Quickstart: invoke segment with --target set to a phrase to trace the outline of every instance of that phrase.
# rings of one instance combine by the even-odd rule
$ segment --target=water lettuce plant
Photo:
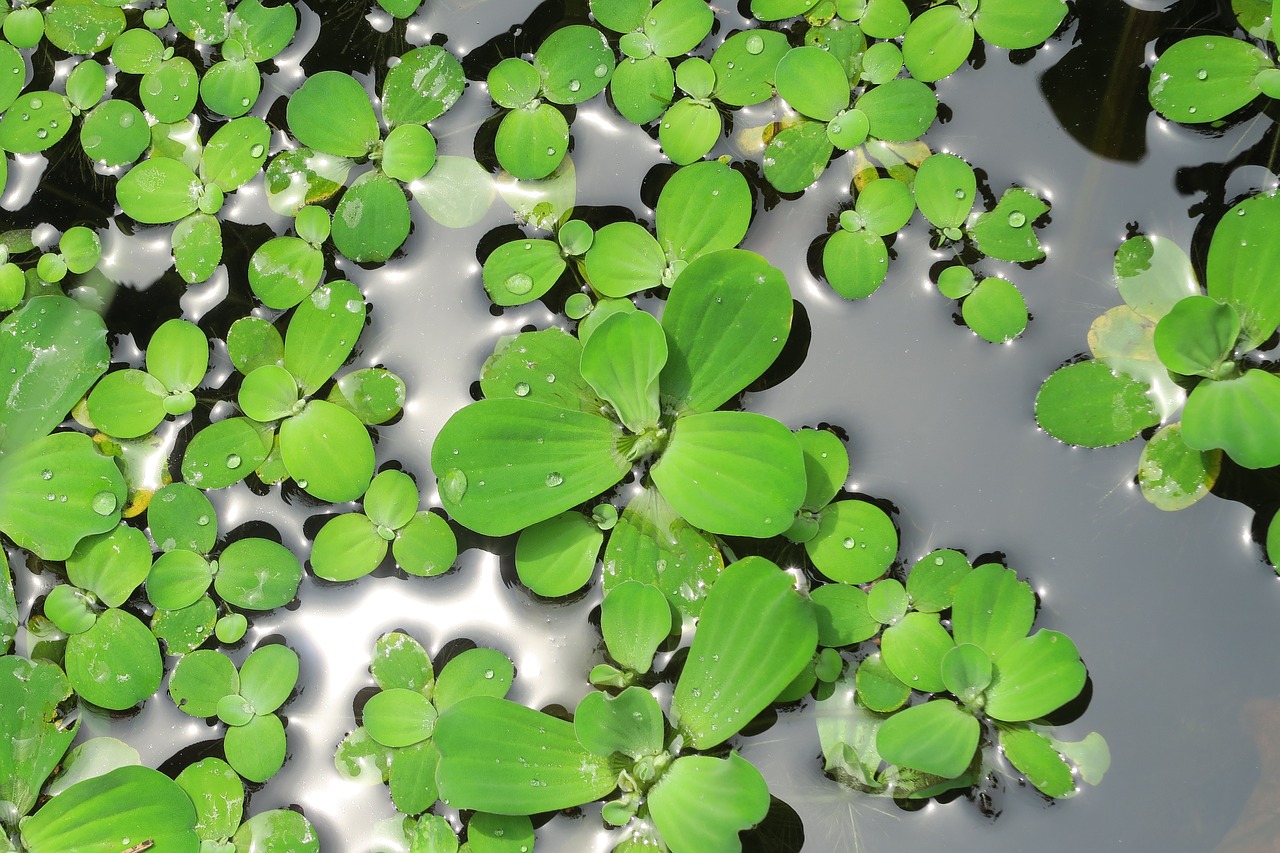
[[[1096,447],[1123,443],[1150,427],[1161,426],[1141,453],[1138,480],[1147,499],[1163,509],[1181,509],[1205,497],[1216,482],[1224,454],[1243,468],[1256,469],[1280,466],[1276,427],[1280,411],[1280,380],[1250,355],[1280,327],[1280,305],[1268,284],[1275,261],[1274,243],[1269,236],[1280,220],[1280,200],[1272,193],[1249,197],[1228,209],[1213,231],[1202,287],[1186,254],[1169,240],[1141,235],[1128,239],[1115,254],[1116,286],[1126,303],[1099,317],[1090,332],[1091,357],[1066,365],[1047,378],[1036,399],[1036,418],[1046,431],[1067,443]]]

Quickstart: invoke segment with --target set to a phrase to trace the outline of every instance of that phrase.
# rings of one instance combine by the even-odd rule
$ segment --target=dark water
[[[1255,540],[1253,508],[1212,496],[1191,509],[1168,515],[1148,506],[1133,483],[1140,443],[1103,450],[1070,449],[1037,430],[1031,404],[1042,380],[1060,363],[1083,350],[1089,323],[1119,299],[1111,283],[1111,255],[1132,227],[1202,249],[1213,222],[1236,196],[1273,186],[1273,119],[1255,114],[1213,134],[1170,125],[1146,110],[1144,62],[1185,28],[1223,20],[1219,4],[1132,2],[1081,0],[1066,29],[1040,50],[1013,56],[995,49],[936,87],[952,118],[924,138],[934,150],[953,151],[983,170],[994,194],[1013,184],[1034,188],[1053,203],[1052,223],[1040,233],[1050,257],[1031,269],[985,261],[984,273],[1007,275],[1022,289],[1034,318],[1023,338],[1002,347],[984,343],[952,319],[957,307],[932,289],[929,271],[940,259],[919,216],[897,237],[887,282],[871,299],[847,303],[811,274],[805,252],[848,196],[849,161],[839,159],[804,197],[759,210],[745,245],[784,270],[812,328],[808,353],[786,382],[746,397],[744,405],[796,427],[827,422],[849,430],[853,472],[846,488],[893,502],[907,565],[934,547],[1001,554],[1042,596],[1039,623],[1075,638],[1092,678],[1092,702],[1062,738],[1100,731],[1111,744],[1113,767],[1100,786],[1053,804],[1006,778],[991,787],[988,814],[966,798],[912,812],[844,790],[823,776],[810,706],[782,712],[774,726],[741,742],[742,751],[763,770],[773,793],[803,818],[806,850],[1211,851],[1236,820],[1260,773],[1252,738],[1240,721],[1246,701],[1280,696],[1280,585]],[[542,602],[504,579],[504,557],[472,548],[450,575],[432,580],[378,575],[341,588],[304,579],[299,607],[255,618],[245,649],[264,636],[281,635],[302,654],[301,692],[287,707],[290,760],[253,798],[252,811],[296,803],[317,824],[327,851],[382,851],[377,826],[394,815],[385,788],[341,780],[332,769],[333,748],[354,723],[353,706],[375,637],[392,628],[408,630],[434,653],[457,637],[500,648],[517,663],[516,699],[536,707],[577,704],[599,640],[586,618],[600,597],[596,588],[571,603]],[[378,462],[399,461],[436,503],[428,460],[431,441],[448,416],[471,399],[469,388],[498,336],[555,320],[540,303],[494,315],[480,283],[475,245],[513,217],[499,199],[479,225],[451,232],[415,210],[415,228],[402,255],[375,271],[337,261],[373,305],[355,366],[383,364],[405,377],[410,393],[402,420],[378,431]],[[379,35],[360,9],[303,14],[303,29],[267,90],[287,94],[320,67],[367,67],[414,44],[441,40],[462,59],[516,24],[521,38],[564,12],[519,1],[430,2],[408,30]],[[648,134],[617,119],[599,98],[578,108],[573,128],[580,205],[628,207],[649,220],[640,187],[661,156]],[[160,273],[154,230],[117,241],[132,258],[116,308],[164,304],[216,332],[249,309],[239,269],[188,292]],[[153,764],[218,734],[160,697],[131,719],[85,721],[92,733],[110,732],[139,746]],[[259,496],[242,484],[215,496],[223,531],[256,519],[274,525],[285,543],[305,555],[316,508],[294,491]],[[483,87],[473,83],[451,114],[432,124],[443,154],[473,155],[474,130],[492,113]],[[597,808],[540,828],[539,850],[609,850]],[[284,229],[259,196],[246,198],[232,215],[238,221]],[[12,177],[4,208],[19,207],[22,180]],[[732,9],[722,10],[721,38],[742,24]],[[19,593],[30,603],[41,584],[20,576]],[[282,100],[267,115],[284,119]]]

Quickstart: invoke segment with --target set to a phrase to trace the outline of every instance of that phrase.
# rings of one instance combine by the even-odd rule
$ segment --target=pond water
[[[1093,317],[1120,301],[1111,280],[1112,254],[1133,228],[1203,250],[1211,225],[1234,197],[1273,185],[1274,121],[1262,113],[1208,134],[1171,124],[1148,112],[1143,93],[1154,41],[1192,26],[1219,27],[1231,19],[1229,3],[1078,1],[1066,27],[1043,48],[1014,57],[996,48],[936,86],[950,117],[924,137],[932,149],[956,152],[984,172],[991,191],[1025,185],[1052,202],[1052,222],[1040,232],[1049,259],[1029,269],[984,260],[983,271],[1009,276],[1022,290],[1034,318],[1023,337],[1005,346],[985,343],[955,321],[956,306],[930,283],[930,269],[947,256],[930,248],[928,226],[919,215],[895,238],[888,280],[871,298],[853,303],[837,296],[809,267],[809,247],[849,195],[848,160],[837,160],[803,197],[759,207],[745,245],[785,271],[811,334],[785,382],[745,396],[743,406],[796,427],[829,423],[847,430],[853,464],[846,490],[893,503],[905,566],[936,547],[1002,556],[1042,597],[1038,625],[1070,634],[1090,670],[1092,700],[1062,739],[1100,731],[1110,743],[1113,766],[1101,785],[1056,803],[1003,777],[982,789],[981,803],[963,797],[914,812],[845,790],[824,776],[810,700],[780,712],[775,723],[739,744],[803,823],[803,850],[920,851],[1212,850],[1238,820],[1257,782],[1267,774],[1254,738],[1280,740],[1280,584],[1257,544],[1254,508],[1214,496],[1175,514],[1148,505],[1134,483],[1139,443],[1097,451],[1067,447],[1037,429],[1031,405],[1042,380],[1061,363],[1082,351]],[[344,782],[333,771],[333,749],[350,728],[375,638],[394,627],[413,633],[433,654],[458,638],[500,648],[517,664],[515,699],[535,707],[572,706],[589,690],[584,675],[600,658],[598,632],[587,619],[600,600],[598,584],[570,601],[540,601],[514,582],[510,543],[469,539],[455,572],[429,580],[386,571],[342,587],[306,578],[294,607],[255,618],[244,648],[279,634],[302,655],[301,693],[286,706],[290,755],[284,770],[253,794],[251,811],[298,805],[317,826],[326,850],[380,850],[378,824],[395,815],[385,789]],[[480,283],[476,244],[512,217],[500,200],[480,224],[451,232],[420,215],[402,255],[373,270],[337,261],[373,306],[355,365],[384,365],[404,377],[410,392],[402,419],[376,431],[379,464],[397,459],[437,505],[428,458],[432,440],[450,414],[472,399],[470,388],[498,336],[556,321],[541,303],[495,314]],[[215,335],[249,308],[242,269],[251,247],[228,250],[230,272],[186,293],[157,257],[152,231],[116,243],[132,260],[109,323],[144,333],[180,308]],[[578,108],[573,130],[579,206],[624,206],[651,221],[640,190],[663,155],[646,132],[620,121],[599,97]],[[302,9],[303,29],[268,86],[290,92],[306,73],[333,66],[363,69],[406,48],[349,7],[339,15],[318,4]],[[434,40],[463,58],[510,27],[554,24],[564,9],[527,2],[432,0],[408,28],[410,44]],[[217,731],[180,714],[161,696],[131,718],[86,718],[86,729],[129,739],[152,764],[216,748]],[[302,556],[324,511],[294,488],[258,495],[242,484],[213,496],[223,531],[265,521]],[[473,155],[474,130],[493,112],[483,86],[472,82],[459,105],[433,126],[443,154]],[[539,850],[609,850],[596,805],[539,828]],[[22,207],[21,179],[13,178],[2,203],[17,225],[65,215],[69,200]],[[751,849],[799,851],[793,828],[779,820],[747,843]],[[92,178],[57,164],[47,175],[73,201]],[[240,221],[286,227],[258,197],[230,215]],[[53,578],[25,574],[15,561],[19,597],[28,607]],[[719,9],[721,37],[743,26],[734,9]],[[1254,491],[1244,497],[1270,510],[1278,501]],[[230,373],[223,351],[214,375]],[[266,116],[284,122],[281,101]]]

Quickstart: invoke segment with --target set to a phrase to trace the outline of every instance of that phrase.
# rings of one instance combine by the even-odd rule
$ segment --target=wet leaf
[[[1280,464],[1280,377],[1264,370],[1250,369],[1238,377],[1216,381],[1203,381],[1192,391],[1184,405],[1182,423],[1183,440],[1192,449],[1206,451],[1220,448],[1238,464],[1249,469],[1269,468]]]
[[[0,745],[0,798],[11,806],[14,817],[27,814],[34,806],[46,780],[59,763],[75,736],[77,724],[61,727],[57,708],[73,695],[71,686],[61,670],[53,664],[6,654],[0,657],[0,673],[7,687],[0,696],[0,730],[4,735]],[[13,821],[6,817],[6,826]]]
[[[593,27],[582,25],[569,25],[556,30],[544,40],[535,54],[534,65],[540,78],[542,91],[551,103],[566,105],[581,103],[600,93],[608,84],[616,62],[614,54],[603,35]]]
[[[1271,284],[1273,273],[1280,261],[1280,250],[1269,237],[1280,224],[1280,197],[1272,193],[1251,197],[1231,208],[1215,228],[1208,255],[1206,273],[1206,288],[1209,296],[1232,305],[1239,314],[1244,332],[1238,348],[1244,352],[1260,345],[1280,326],[1280,300]]]
[[[898,78],[869,90],[856,99],[854,106],[868,117],[870,137],[890,142],[908,142],[919,138],[932,125],[937,113],[937,97],[925,84],[911,78]]]
[[[211,424],[198,432],[187,446],[182,463],[183,481],[204,490],[222,488],[240,481],[267,459],[267,449],[251,421],[246,418],[234,417]]]
[[[434,692],[433,701],[437,709],[442,712],[469,697],[478,696],[500,698],[506,696],[514,678],[514,666],[504,654],[494,649],[484,648],[474,648],[463,652],[446,663],[440,672]]]
[[[708,595],[687,660],[676,686],[672,702],[673,721],[698,750],[706,750],[733,736],[772,701],[812,657],[817,643],[817,627],[811,603],[795,591],[792,577],[767,560],[751,556],[726,568]],[[759,623],[771,626],[768,632],[754,630]]]
[[[912,77],[923,82],[933,82],[946,77],[961,67],[972,50],[974,38],[974,22],[957,6],[944,5],[928,9],[913,20],[907,30],[903,42],[903,56],[907,68]]]
[[[1208,35],[1185,39],[1174,44],[1160,56],[1152,69],[1148,93],[1152,107],[1164,117],[1177,122],[1190,123],[1214,122],[1227,116],[1254,100],[1261,91],[1257,81],[1259,72],[1272,65],[1266,54],[1248,42],[1226,36]]]
[[[778,94],[800,114],[820,122],[828,122],[849,105],[850,99],[849,81],[839,60],[827,51],[814,45],[792,49],[781,59],[775,73]]]
[[[429,694],[434,684],[434,675],[429,654],[415,639],[401,632],[390,632],[378,638],[370,665],[370,672],[381,689],[401,688]]]
[[[1115,372],[1102,360],[1088,360],[1063,367],[1051,374],[1037,394],[1035,406],[1037,421],[1046,432],[1064,442],[1081,446],[1102,447],[1121,443],[1135,437],[1141,430],[1159,423],[1159,417],[1146,393],[1147,386],[1129,376]]]
[[[715,99],[726,106],[739,107],[760,103],[771,97],[777,64],[790,48],[785,34],[765,29],[756,29],[733,34],[716,49],[710,61],[716,75]]]
[[[250,782],[264,782],[276,774],[284,764],[287,746],[285,731],[279,718],[274,713],[261,716],[254,716],[246,725],[228,727],[224,737],[224,749],[228,763],[243,777]]]
[[[205,72],[200,83],[200,96],[205,105],[215,113],[230,118],[242,117],[255,105],[261,92],[262,79],[256,64],[246,59],[231,61],[225,59],[216,63]]]
[[[921,558],[913,567],[907,579],[906,588],[913,610],[929,613],[936,613],[950,608],[954,601],[955,592],[960,582],[973,569],[967,558],[962,552],[949,549],[939,549]]]
[[[136,617],[117,609],[109,609],[102,613],[89,631],[68,637],[65,664],[68,678],[75,690],[84,700],[110,710],[124,710],[142,702],[158,689],[162,675],[162,660],[155,637]]]
[[[220,597],[229,604],[248,610],[268,610],[288,604],[296,596],[302,575],[301,565],[297,557],[286,547],[270,540],[251,538],[236,541],[227,546],[219,557],[219,570],[214,581],[214,587]]]
[[[498,247],[484,262],[482,276],[486,292],[495,304],[503,306],[520,305],[539,299],[556,284],[566,268],[566,262],[557,243],[549,240],[515,240]]]
[[[976,178],[972,168],[962,159],[952,154],[940,153],[927,157],[917,170],[914,186],[915,199],[921,212],[931,224],[940,229],[957,228],[963,225],[971,210],[976,196]],[[942,10],[953,8],[944,6],[935,8]]]
[[[888,266],[888,250],[881,238],[867,231],[849,231],[839,229],[829,237],[824,245],[822,257],[822,271],[828,282],[836,292],[847,299],[856,299],[868,297],[878,289],[886,277]]]
[[[1085,684],[1086,672],[1073,642],[1065,635],[1054,631],[1040,630],[1009,645],[995,656],[995,676],[986,691],[986,713],[995,719],[1011,722],[1030,720],[1045,716],[1076,697]]]
[[[204,187],[193,171],[180,162],[166,157],[157,157],[140,162],[122,177],[116,187],[117,199],[124,213],[142,224],[161,224],[176,221],[196,211]]]
[[[179,122],[191,114],[198,99],[199,76],[193,64],[186,57],[176,56],[163,61],[160,66],[144,75],[139,90],[139,94],[143,107],[161,123]]]
[[[687,166],[677,171],[668,181],[660,194],[656,211],[656,228],[659,245],[669,259],[691,262],[707,253],[736,247],[746,236],[753,209],[753,196],[745,178],[736,170],[717,160]]]
[[[225,697],[239,691],[239,677],[234,665],[227,657],[219,652],[210,650],[197,650],[182,657],[175,666],[169,683],[169,694],[178,709],[194,717],[207,718],[216,716],[218,703]]]
[[[671,607],[661,589],[651,584],[629,580],[618,584],[607,592],[601,612],[601,631],[610,655],[622,666],[639,673],[648,672],[658,647],[672,631],[672,616]]]
[[[1071,770],[1059,753],[1045,737],[1033,731],[1023,728],[1001,729],[999,740],[1000,746],[1006,757],[1037,789],[1048,796],[1056,798],[1069,796],[1076,788]]]
[[[109,532],[83,539],[67,559],[67,576],[71,583],[91,593],[107,607],[120,607],[143,582],[151,568],[151,548],[145,534],[139,529],[125,525],[118,525]]]
[[[649,123],[659,118],[672,102],[675,89],[675,77],[669,60],[663,57],[651,55],[641,59],[627,57],[614,70],[610,85],[610,91],[615,108],[627,120],[637,125]]]
[[[1005,279],[998,277],[989,277],[981,280],[964,300],[961,307],[964,321],[978,336],[991,343],[1006,343],[1022,334],[1029,320],[1029,315],[1025,301],[1017,287]]]
[[[358,263],[385,262],[404,242],[410,230],[411,216],[404,192],[397,182],[376,172],[368,172],[357,179],[344,194],[335,212],[331,236],[335,248]]]
[[[555,170],[564,158],[569,145],[569,126],[563,115],[552,105],[536,101],[528,106],[513,110],[503,117],[495,138],[495,153],[500,165],[515,178],[522,180],[545,178]]]
[[[1014,187],[1005,191],[995,209],[973,216],[967,229],[981,252],[994,258],[1015,262],[1030,262],[1045,257],[1033,227],[1034,223],[1049,210],[1049,206],[1037,196],[1025,189]]]
[[[237,774],[223,760],[216,758],[206,758],[188,766],[174,779],[186,793],[196,807],[197,814],[196,831],[202,840],[218,841],[232,836],[241,824],[245,796],[243,784]]]
[[[284,366],[297,381],[298,388],[303,396],[310,396],[328,381],[350,354],[364,326],[367,311],[363,295],[353,283],[340,280],[319,285],[299,306],[290,322],[284,341]]]
[[[1188,447],[1182,437],[1182,424],[1174,423],[1163,428],[1146,443],[1139,460],[1138,481],[1144,496],[1150,503],[1163,510],[1185,509],[1207,495],[1216,482],[1221,468],[1222,454],[1219,450],[1198,451]]]
[[[783,130],[769,142],[765,150],[763,162],[765,175],[769,183],[781,192],[788,193],[800,192],[815,182],[821,175],[832,155],[834,148],[827,135],[827,127],[820,122],[802,121]]]
[[[135,162],[146,150],[151,143],[151,132],[144,115],[135,105],[123,100],[110,99],[93,108],[85,117],[81,125],[79,140],[86,156],[95,161],[110,167],[119,166]]]
[[[934,700],[898,712],[883,723],[877,735],[876,742],[879,752],[886,761],[946,778],[955,778],[967,769],[977,750],[981,724],[972,716],[949,700]]]
[[[677,759],[649,793],[648,802],[652,818],[665,842],[674,849],[705,851],[709,853],[731,853],[742,848],[738,833],[763,821],[769,810],[770,797],[765,779],[753,765],[735,752],[723,759],[706,756],[685,756]]]
[[[87,0],[55,0],[44,10],[45,24],[45,35],[50,43],[69,54],[93,54],[111,45],[125,30],[126,22],[123,10]]]
[[[456,537],[450,525],[440,516],[434,513],[422,511],[415,514],[406,526],[398,530],[391,544],[393,556],[398,566],[408,574],[419,576],[433,576],[445,573],[452,567],[458,556],[458,546]]]
[[[361,514],[350,513],[332,517],[316,534],[310,557],[312,569],[317,576],[323,579],[336,582],[350,581],[367,575],[378,567],[386,556],[389,543],[379,535],[376,525],[368,518]]]
[[[944,679],[942,662],[947,654],[957,646],[936,615],[923,613],[908,613],[885,629],[881,643],[881,652],[885,664],[898,679],[914,689],[935,693],[948,689]]]
[[[288,100],[287,117],[291,132],[303,145],[328,154],[356,159],[366,156],[380,137],[377,119],[365,88],[351,76],[337,71],[322,71],[309,76],[303,84]]]
[[[691,164],[709,153],[721,136],[723,125],[718,111],[709,103],[688,98],[684,98],[671,105],[666,111],[659,129],[659,140],[664,152],[677,165]]]
[[[292,307],[300,302],[315,289],[323,276],[324,256],[321,251],[298,237],[281,236],[270,239],[257,248],[251,257],[248,272],[249,284],[254,293],[267,307],[281,309]]]
[[[831,502],[821,513],[818,533],[804,544],[806,551],[817,570],[830,579],[846,583],[866,583],[881,577],[895,559],[898,545],[898,535],[890,518],[875,505],[861,500]]]
[[[952,612],[952,632],[957,643],[971,643],[980,647],[998,663],[1005,651],[1027,636],[1034,621],[1036,604],[1035,594],[1026,582],[1018,580],[1016,572],[996,564],[986,564],[976,568],[962,579],[956,589]]]
[[[466,84],[462,66],[447,49],[437,45],[428,45],[410,51],[399,58],[400,62],[388,72],[382,88],[382,110],[385,121],[391,127],[407,124],[423,125],[448,111],[460,97]]]

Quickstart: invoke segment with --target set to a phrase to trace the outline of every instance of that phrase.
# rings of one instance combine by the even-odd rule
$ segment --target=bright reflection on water
[[[813,327],[808,358],[778,387],[746,396],[745,405],[796,427],[828,422],[849,430],[853,470],[847,487],[894,503],[906,565],[938,546],[965,549],[971,557],[997,551],[1042,593],[1040,624],[1072,635],[1089,667],[1094,696],[1084,717],[1064,728],[1068,740],[1098,729],[1113,747],[1114,765],[1101,787],[1052,805],[1003,777],[992,790],[994,821],[964,798],[915,813],[847,791],[823,776],[810,703],[780,712],[774,725],[741,740],[742,753],[761,767],[773,792],[803,818],[808,850],[943,851],[1211,850],[1232,824],[1257,777],[1253,743],[1236,721],[1246,699],[1280,693],[1280,588],[1249,535],[1251,510],[1213,497],[1175,516],[1150,508],[1132,484],[1140,446],[1088,451],[1061,446],[1036,428],[1031,403],[1045,376],[1084,347],[1092,318],[1119,301],[1111,281],[1111,257],[1130,223],[1188,246],[1199,219],[1200,183],[1180,191],[1174,175],[1204,163],[1226,163],[1261,140],[1271,121],[1263,116],[1213,135],[1145,118],[1144,158],[1136,163],[1097,157],[1068,136],[1038,87],[1043,75],[1071,53],[1075,23],[1052,45],[1017,67],[999,49],[936,86],[953,117],[925,137],[932,148],[957,153],[985,172],[994,195],[1017,183],[1053,199],[1052,223],[1040,233],[1051,260],[1030,269],[984,261],[981,272],[1008,276],[1023,291],[1034,318],[1023,338],[1005,346],[986,345],[952,319],[958,308],[934,290],[929,269],[942,259],[919,216],[895,239],[888,280],[870,300],[848,303],[811,275],[805,253],[849,195],[850,158],[839,159],[801,199],[760,205],[746,244],[784,270]],[[405,578],[385,571],[342,587],[305,579],[297,607],[255,617],[237,661],[261,638],[280,636],[301,654],[300,692],[286,707],[290,757],[282,772],[253,794],[252,812],[296,803],[317,826],[327,851],[395,850],[380,839],[394,813],[385,788],[342,780],[333,769],[333,749],[354,724],[355,694],[372,684],[366,667],[376,637],[391,629],[407,630],[434,654],[459,638],[503,650],[517,665],[513,698],[536,707],[577,704],[600,641],[587,616],[600,600],[598,585],[569,603],[540,601],[506,579],[513,578],[509,543],[501,556],[473,548],[443,578]],[[471,400],[470,388],[498,336],[555,321],[541,303],[493,314],[480,282],[476,245],[491,229],[513,222],[500,199],[478,225],[448,232],[414,208],[414,229],[402,255],[374,271],[338,259],[339,272],[359,284],[372,308],[353,366],[385,365],[406,379],[409,396],[400,422],[377,429],[379,464],[395,461],[417,478],[426,503],[439,504],[428,460],[431,441],[450,414]],[[653,138],[620,120],[600,98],[579,107],[573,129],[579,205],[627,207],[649,221],[640,186],[660,156]],[[410,45],[447,33],[449,48],[462,57],[531,13],[534,2],[430,2],[409,26]],[[305,556],[320,511],[294,488],[260,497],[242,485],[213,495],[223,533],[250,522],[270,523],[286,545]],[[220,730],[185,717],[162,696],[128,719],[88,718],[85,727],[144,745],[144,759],[157,764],[189,744],[216,741]],[[267,77],[262,111],[301,84],[312,44],[353,39],[373,50],[379,39],[358,15],[345,33],[322,33],[321,17],[303,6],[299,39]],[[159,280],[168,246],[165,231],[143,228],[131,239],[112,229],[103,246],[113,277],[141,291]],[[472,82],[453,112],[431,125],[443,154],[471,155],[474,130],[493,113],[483,84]],[[597,805],[540,827],[539,850],[608,851]],[[228,214],[282,232],[289,223],[266,208],[259,180],[239,191]],[[184,291],[180,306],[192,320],[214,311],[231,286],[221,271],[208,284]],[[2,204],[20,207],[44,171],[43,158],[18,156]],[[1276,184],[1270,171],[1254,166],[1208,178],[1233,195]],[[768,122],[772,107],[738,113],[727,152],[753,149],[748,124]],[[21,581],[18,595],[28,606],[40,591]],[[229,375],[224,349],[217,349],[214,370]],[[1075,7],[1092,15],[1106,0],[1081,1]],[[721,38],[742,24],[726,11]],[[1168,4],[1127,0],[1136,11]],[[379,55],[398,55],[405,47],[385,44]],[[229,277],[243,289],[242,269]]]

